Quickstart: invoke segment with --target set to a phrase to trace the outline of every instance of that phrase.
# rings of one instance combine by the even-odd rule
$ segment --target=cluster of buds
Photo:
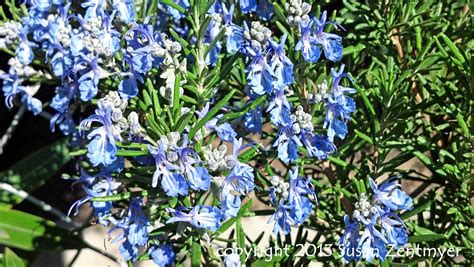
[[[82,26],[84,30],[88,31],[93,34],[99,32],[102,28],[102,18],[99,16],[92,16],[94,17],[90,17]]]
[[[323,80],[322,83],[316,85],[317,89],[317,92],[314,94],[308,94],[308,101],[311,103],[317,103],[321,102],[329,97],[330,95],[328,91],[328,85],[327,80]]]
[[[280,199],[287,199],[287,198],[289,194],[289,183],[284,181],[283,179],[278,176],[272,176],[270,179],[270,181],[273,187],[272,193],[274,193],[270,195],[279,196]],[[274,202],[274,200],[271,201]]]
[[[359,201],[355,205],[356,209],[355,209],[353,214],[353,218],[357,218],[361,215],[367,218],[370,214],[373,208],[372,205],[367,196],[365,193],[361,193]]]
[[[127,100],[120,98],[119,94],[115,91],[111,91],[106,95],[98,101],[102,101],[103,104],[111,107],[111,119],[113,123],[113,130],[114,136],[119,136],[125,131],[129,130],[132,135],[136,136],[140,136],[143,134],[143,130],[139,122],[138,114],[136,112],[132,111],[128,114],[127,118],[123,115],[128,105]]]
[[[7,21],[1,25],[0,26],[0,48],[11,48],[17,44],[19,40],[19,35],[21,31],[22,27],[22,24],[18,22],[14,21]]]
[[[212,145],[204,146],[202,149],[203,155],[206,162],[209,170],[214,171],[224,171],[231,170],[235,165],[237,160],[234,155],[227,155],[227,147],[223,144],[213,150]]]
[[[298,106],[294,114],[293,113],[290,117],[293,123],[292,128],[295,133],[298,134],[303,130],[307,132],[313,132],[314,128],[312,121],[312,115],[304,111],[302,106]]]
[[[271,30],[264,26],[259,22],[257,21],[253,21],[249,30],[245,30],[244,33],[244,38],[250,42],[253,48],[254,47],[258,47],[262,48],[266,46],[268,42],[269,39],[271,38],[272,34]]]
[[[155,53],[161,54],[164,59],[161,65],[162,72],[160,78],[165,79],[165,86],[161,86],[159,91],[161,95],[165,98],[169,100],[170,105],[172,106],[174,97],[174,90],[176,77],[176,73],[186,73],[186,64],[188,62],[184,58],[181,62],[179,59],[182,49],[181,45],[178,42],[170,40],[166,34],[161,34],[161,39],[164,46],[160,48],[156,47],[155,49]],[[182,85],[187,81],[184,78],[180,80]],[[185,92],[180,86],[180,96]]]
[[[34,76],[42,76],[47,78],[49,79],[52,77],[48,74],[45,74],[41,71],[36,70],[30,66],[22,64],[17,57],[13,57],[8,60],[8,64],[11,68],[10,69],[10,73],[13,74],[17,75],[18,77],[23,78]],[[4,74],[3,70],[0,70],[0,74]]]
[[[309,13],[311,10],[311,5],[308,3],[304,2],[301,0],[291,0],[285,4],[285,10],[287,14],[287,21],[289,25],[294,26],[298,26],[301,24],[306,25],[310,20]]]

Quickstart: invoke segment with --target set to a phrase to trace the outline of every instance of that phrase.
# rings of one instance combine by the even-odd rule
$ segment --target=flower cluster
[[[298,176],[298,168],[294,168],[293,170],[290,170],[290,177],[289,182],[286,182],[278,176],[271,177],[270,181],[272,185],[270,189],[270,197],[272,204],[277,207],[275,214],[270,219],[270,221],[275,221],[274,231],[274,235],[280,231],[286,234],[290,233],[292,225],[296,226],[302,224],[308,217],[311,213],[314,207],[313,203],[317,201],[316,194],[310,179]]]
[[[28,13],[19,21],[4,22],[0,27],[0,46],[15,55],[8,61],[10,69],[0,74],[6,106],[24,105],[35,114],[52,111],[50,122],[52,131],[57,125],[63,133],[70,136],[72,149],[81,158],[78,181],[86,195],[70,207],[75,215],[83,204],[90,203],[98,223],[112,228],[108,236],[120,246],[119,250],[124,260],[135,261],[143,256],[151,258],[159,266],[171,265],[184,245],[183,240],[198,235],[204,239],[207,234],[226,226],[224,222],[241,215],[242,202],[253,191],[269,190],[270,204],[276,209],[270,221],[274,223],[274,235],[290,233],[292,226],[302,225],[312,213],[317,203],[314,179],[299,176],[305,162],[299,159],[323,160],[336,151],[336,142],[345,138],[349,131],[347,124],[355,110],[355,103],[351,97],[355,90],[343,85],[353,81],[342,65],[331,69],[331,73],[316,73],[324,81],[307,90],[306,69],[315,69],[323,61],[321,54],[334,65],[342,59],[342,37],[325,31],[329,24],[340,30],[340,25],[326,19],[326,12],[313,16],[311,4],[298,0],[288,1],[284,7],[287,25],[292,34],[274,29],[269,21],[274,20],[274,4],[268,0],[239,1],[237,6],[218,0],[209,5],[202,3],[192,7],[189,1],[133,1],[129,0],[47,1],[28,0],[26,4]],[[385,226],[393,221],[393,214],[382,215],[396,209],[383,201],[403,196],[392,188],[381,187],[376,193],[378,218],[386,218]],[[288,168],[287,177],[266,175],[259,166],[258,153],[268,155]],[[361,213],[354,218],[363,223],[371,221],[375,213],[371,210],[369,214]],[[46,83],[54,88],[54,96],[46,100],[39,91],[47,91]],[[361,199],[358,209],[365,211],[368,201]],[[400,235],[399,230],[392,230],[391,235]],[[299,59],[299,67],[292,63]]]
[[[370,178],[370,184],[373,194],[371,201],[365,193],[361,193],[359,200],[356,204],[355,209],[352,215],[352,223],[349,215],[345,215],[344,220],[346,227],[344,232],[339,242],[344,260],[348,262],[353,260],[357,261],[362,258],[371,263],[375,258],[383,262],[388,253],[387,245],[391,245],[397,248],[404,246],[408,241],[407,229],[401,218],[398,216],[397,212],[412,209],[412,198],[400,189],[400,185],[395,181],[396,177],[392,177],[379,186]]]

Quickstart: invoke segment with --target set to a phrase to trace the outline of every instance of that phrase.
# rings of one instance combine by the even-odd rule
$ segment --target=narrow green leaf
[[[226,28],[224,26],[215,38],[214,38],[208,46],[206,46],[204,55],[205,59],[209,53],[214,47],[217,43],[218,42],[224,37],[226,32]]]
[[[203,118],[199,120],[196,124],[190,131],[187,138],[192,139],[198,130],[202,128],[205,124],[206,123],[214,117],[221,109],[223,107],[227,104],[232,97],[236,91],[235,89],[231,91],[208,112]]]
[[[246,252],[245,254],[246,249],[245,240],[245,233],[243,229],[242,223],[240,218],[239,218],[236,223],[236,227],[237,243],[238,248],[240,248],[242,252],[240,255],[241,262],[245,262],[246,258]]]
[[[349,46],[344,48],[343,51],[343,56],[354,54],[357,54],[364,50],[367,47],[363,44],[360,43],[355,46]]]
[[[118,150],[116,155],[119,156],[130,157],[134,157],[139,156],[148,155],[148,150]]]
[[[4,267],[26,267],[26,265],[24,261],[9,248],[7,247],[6,246],[3,257],[3,261]]]
[[[51,249],[55,250],[70,249],[77,249],[86,247],[84,243],[77,236],[73,236],[70,232],[56,226],[54,222],[44,219],[40,217],[16,210],[11,210],[0,208],[0,244],[29,251],[32,251],[40,249]]]
[[[224,222],[218,230],[213,233],[213,236],[216,237],[228,230],[235,222],[245,214],[246,214],[248,210],[251,206],[253,203],[252,199],[249,200],[249,201],[242,206],[237,215],[237,216],[230,219]]]
[[[141,190],[143,191],[135,192],[126,192],[113,195],[110,196],[96,197],[91,198],[91,201],[100,202],[115,201],[126,200],[135,197],[144,197],[149,195],[149,192],[146,190]],[[154,195],[157,196],[157,194]]]
[[[427,200],[429,201],[425,201],[420,205],[419,205],[413,209],[406,212],[401,215],[400,218],[404,220],[409,218],[412,216],[424,211],[426,208],[430,206],[433,201],[434,200]]]
[[[220,121],[222,122],[231,120],[237,118],[241,117],[246,113],[253,110],[264,101],[266,100],[266,95],[263,95],[254,100],[249,102],[249,104],[244,107],[239,111],[237,112],[233,112],[225,114]]]
[[[452,41],[443,33],[440,34],[440,35],[443,40],[452,52],[453,52],[455,56],[462,64],[465,63],[465,59],[463,55],[462,55],[460,51]]]
[[[196,237],[195,240],[192,241],[192,245],[191,254],[192,255],[191,260],[191,264],[193,267],[196,266],[201,266],[201,247],[199,237]]]
[[[371,138],[367,135],[356,129],[354,129],[355,134],[362,139],[371,144],[373,144],[373,142],[372,138]]]
[[[161,2],[162,3],[168,5],[173,8],[180,12],[180,13],[185,14],[186,12],[186,10],[178,4],[170,0],[160,0]]]
[[[190,111],[182,116],[181,117],[178,121],[175,126],[177,127],[174,129],[180,133],[182,133],[187,125],[189,125],[189,123],[194,116],[194,106]]]
[[[0,181],[5,182],[17,188],[29,192],[33,191],[41,186],[64,166],[71,158],[68,148],[68,139],[65,138],[57,142],[50,144],[31,154],[11,167],[10,169],[0,173]],[[16,204],[24,200],[21,197],[4,192],[0,192],[0,201],[12,204]]]
[[[188,55],[193,51],[189,48],[191,47],[189,43],[181,37],[171,28],[169,30],[171,35],[176,41],[180,43],[182,47],[185,54],[186,55]]]

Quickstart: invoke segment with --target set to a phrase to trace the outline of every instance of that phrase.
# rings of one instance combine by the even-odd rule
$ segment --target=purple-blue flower
[[[187,213],[184,212],[190,209],[187,207],[183,207],[175,209],[168,208],[168,210],[172,216],[166,223],[181,222],[187,222],[197,228],[201,228],[213,231],[215,231],[220,227],[221,223],[221,214],[220,210],[216,207],[206,206],[198,204],[194,207]]]
[[[357,220],[351,222],[349,216],[346,214],[344,217],[345,229],[338,243],[339,244],[340,252],[346,262],[349,262],[353,260],[358,261],[360,257],[360,250],[358,247],[359,237],[360,239],[359,230],[359,224]]]
[[[88,134],[87,137],[91,141],[88,146],[88,151],[87,156],[94,167],[102,163],[105,166],[112,164],[116,159],[117,148],[115,144],[115,138],[113,133],[111,115],[112,106],[100,101],[99,102],[95,114],[88,117],[88,118],[81,122],[80,127],[81,130],[89,129],[94,121],[103,125],[95,129]]]
[[[300,23],[301,34],[301,38],[296,45],[295,48],[296,51],[302,51],[303,59],[308,62],[313,63],[317,62],[320,57],[321,53],[320,48],[316,39],[313,35],[313,22],[312,20],[307,23]]]
[[[303,145],[298,137],[293,131],[291,126],[281,126],[278,133],[278,137],[272,146],[278,147],[278,158],[285,163],[294,162],[298,157],[298,147]]]
[[[171,245],[167,244],[157,246],[153,246],[148,250],[148,254],[149,254],[154,263],[161,267],[167,266],[172,266],[176,255],[175,254]]]
[[[255,48],[256,52],[253,48],[248,47],[247,51],[252,60],[250,64],[247,69],[248,74],[247,77],[247,83],[256,95],[262,95],[266,93],[269,94],[273,91],[273,78],[274,74],[272,68],[267,62],[266,56],[260,47]]]
[[[276,235],[280,232],[286,235],[290,233],[291,231],[291,225],[295,223],[294,219],[292,217],[287,210],[291,207],[284,205],[281,200],[279,203],[276,211],[269,220],[268,223],[275,222],[273,232],[274,235]]]
[[[161,184],[164,190],[168,196],[174,197],[178,195],[186,196],[188,192],[188,186],[184,178],[181,174],[174,172],[180,168],[167,160],[165,152],[165,147],[161,139],[158,143],[158,147],[149,146],[149,152],[155,158],[156,169],[153,176],[152,183],[152,187],[156,187],[159,180],[161,180]]]
[[[244,14],[246,14],[250,12],[255,12],[257,9],[257,0],[239,0],[241,12]]]
[[[378,187],[374,180],[370,178],[370,184],[371,188],[374,193],[374,199],[378,202],[384,205],[392,210],[408,210],[414,208],[412,207],[413,203],[412,198],[400,189],[401,185],[395,180],[398,177],[394,177],[389,179],[383,183]]]

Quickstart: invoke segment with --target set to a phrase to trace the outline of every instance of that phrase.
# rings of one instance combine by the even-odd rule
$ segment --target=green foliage
[[[46,146],[28,156],[8,169],[7,171],[0,173],[0,182],[8,183],[14,187],[29,192],[31,192],[43,185],[43,184],[55,174],[59,172],[62,167],[71,159],[67,145],[68,141],[66,138]],[[0,195],[0,202],[6,203],[12,205],[20,203],[24,198],[1,190]]]
[[[415,243],[423,242],[426,246],[459,248],[467,261],[472,263],[473,241],[465,237],[466,231],[472,231],[471,218],[473,214],[469,199],[472,182],[472,115],[473,110],[472,57],[473,49],[471,15],[468,4],[463,1],[425,1],[419,2],[387,1],[343,1],[345,7],[338,12],[339,22],[349,31],[345,40],[348,70],[355,75],[358,108],[350,126],[355,131],[339,148],[338,155],[330,159],[331,165],[324,168],[317,168],[317,172],[326,173],[334,187],[325,189],[319,196],[322,206],[335,204],[335,210],[343,209],[339,214],[318,213],[318,217],[332,224],[340,223],[342,214],[346,212],[350,215],[357,197],[346,192],[362,192],[359,182],[368,183],[368,177],[382,180],[388,176],[400,174],[415,201],[415,209],[401,216],[410,220],[408,227],[413,232],[409,241]],[[453,258],[443,257],[443,264],[454,264]],[[393,262],[409,262],[404,257]],[[433,259],[422,259],[430,263]]]
[[[54,222],[23,212],[15,210],[0,208],[0,244],[29,251],[37,250],[38,248],[54,250],[60,250],[76,248],[82,248],[87,246],[79,238],[68,231],[57,226]]]

